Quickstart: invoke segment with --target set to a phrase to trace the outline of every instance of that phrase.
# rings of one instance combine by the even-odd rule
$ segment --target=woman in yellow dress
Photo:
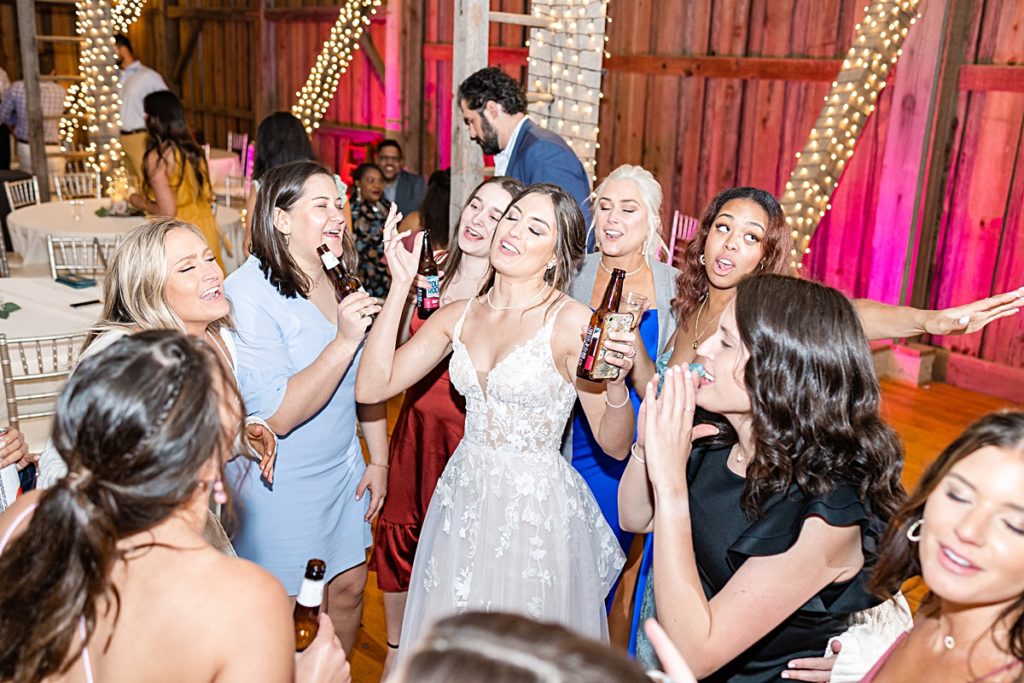
[[[143,160],[143,193],[130,196],[131,205],[151,215],[174,217],[194,225],[203,233],[219,265],[224,268],[220,249],[222,241],[212,209],[213,197],[205,155],[194,139],[186,123],[182,103],[172,92],[165,90],[152,93],[144,98],[147,133],[146,151]]]

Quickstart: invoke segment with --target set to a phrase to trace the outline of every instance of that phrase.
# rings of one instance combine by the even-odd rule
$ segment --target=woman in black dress
[[[848,615],[879,603],[863,586],[878,538],[904,496],[899,480],[903,452],[895,434],[879,417],[880,392],[863,328],[851,303],[838,291],[815,283],[777,275],[759,275],[743,281],[721,317],[718,329],[697,351],[707,371],[700,380],[678,367],[667,371],[662,395],[641,409],[639,440],[620,486],[620,521],[625,530],[655,533],[653,596],[659,619],[700,679],[712,681],[777,681],[794,657],[821,656],[830,637],[844,632]],[[715,424],[693,424],[696,405],[714,414]],[[706,438],[691,450],[691,440]],[[646,396],[654,397],[654,379]]]

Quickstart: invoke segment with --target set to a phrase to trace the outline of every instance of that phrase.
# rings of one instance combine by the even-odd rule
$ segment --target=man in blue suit
[[[482,149],[485,154],[494,156],[495,175],[507,175],[517,179],[527,185],[542,182],[558,185],[574,197],[581,208],[588,228],[590,224],[590,184],[582,163],[564,140],[557,134],[534,124],[526,115],[526,100],[518,82],[496,67],[489,67],[476,72],[463,81],[458,92],[461,111],[471,137]]]

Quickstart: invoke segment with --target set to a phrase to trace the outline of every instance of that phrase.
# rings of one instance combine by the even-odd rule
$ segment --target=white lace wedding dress
[[[560,441],[576,397],[575,388],[564,380],[553,363],[550,340],[558,310],[550,312],[547,323],[530,339],[516,347],[488,373],[477,372],[460,337],[465,311],[455,327],[450,370],[452,385],[466,397],[467,414],[464,438],[452,456],[437,485],[423,524],[413,568],[400,645],[400,657],[408,655],[435,620],[466,611],[516,612],[542,621],[558,622],[587,637],[608,640],[604,601],[625,561],[621,549],[584,480],[560,454]]]

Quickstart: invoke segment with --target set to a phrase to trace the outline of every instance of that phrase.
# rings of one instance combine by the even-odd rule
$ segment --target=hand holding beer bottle
[[[318,615],[318,627],[316,636],[305,650],[295,655],[295,683],[351,683],[351,670],[346,655],[329,617],[324,612]]]
[[[577,378],[598,382],[608,380],[621,385],[632,366],[632,360],[635,355],[635,334],[631,332],[633,317],[630,313],[618,313],[625,273],[622,269],[614,269],[600,305],[593,313],[589,326],[585,329],[582,348],[577,367]]]

